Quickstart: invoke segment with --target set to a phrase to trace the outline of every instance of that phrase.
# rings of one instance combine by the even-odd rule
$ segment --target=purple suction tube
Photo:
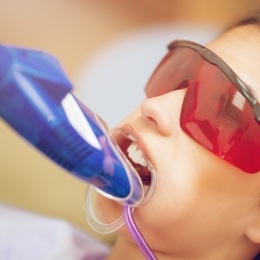
[[[126,205],[124,205],[123,208],[123,215],[125,220],[126,226],[127,226],[130,233],[137,244],[139,248],[147,259],[152,260],[157,260],[157,258],[154,253],[151,249],[147,243],[145,239],[139,230],[133,218],[133,212],[134,208],[130,206]]]

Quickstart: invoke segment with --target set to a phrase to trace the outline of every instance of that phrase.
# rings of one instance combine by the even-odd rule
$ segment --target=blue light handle
[[[59,165],[74,175],[98,188],[103,194],[124,204],[137,204],[144,198],[143,186],[138,175],[115,143],[101,120],[72,94],[72,86],[56,58],[46,53],[39,51],[9,46],[0,45],[0,116],[15,130],[38,149]]]

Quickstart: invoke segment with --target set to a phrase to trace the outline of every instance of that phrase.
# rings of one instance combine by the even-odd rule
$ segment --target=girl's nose
[[[145,99],[141,106],[141,113],[143,118],[150,124],[154,125],[162,135],[169,136],[180,127],[180,117],[181,109],[183,101],[186,91],[186,89],[182,89],[173,91],[160,96]]]

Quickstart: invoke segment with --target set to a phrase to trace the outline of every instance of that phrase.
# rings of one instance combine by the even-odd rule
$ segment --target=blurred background
[[[210,39],[234,20],[240,17],[254,7],[257,1],[245,0],[215,0],[211,1],[203,0],[185,0],[181,1],[173,0],[134,0],[130,1],[122,0],[26,0],[21,1],[13,0],[0,0],[0,43],[9,44],[39,49],[52,53],[59,59],[75,87],[75,91],[78,97],[107,120],[111,125],[115,124],[120,116],[119,110],[124,106],[125,99],[132,94],[134,99],[129,106],[123,107],[126,111],[140,101],[145,82],[162,55],[165,51],[165,46],[172,40],[179,37],[191,39],[203,43]],[[85,220],[84,203],[86,184],[69,175],[59,168],[36,151],[15,133],[0,119],[0,202],[40,214],[57,218],[61,218],[86,231],[109,242],[113,239],[109,236],[101,236],[90,230]],[[106,95],[112,89],[113,93],[109,99]],[[133,84],[137,87],[140,95],[136,93]],[[111,102],[117,104],[112,109]],[[105,92],[105,100],[101,96]]]

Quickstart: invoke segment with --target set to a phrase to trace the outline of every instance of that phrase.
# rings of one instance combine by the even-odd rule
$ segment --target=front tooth
[[[137,145],[138,144],[134,143],[130,145],[127,150],[128,154],[128,156],[132,159],[133,158],[135,153],[136,153],[137,149]]]
[[[140,158],[142,159],[138,162],[141,166],[146,167],[147,167],[148,163],[147,162],[144,158]]]
[[[133,143],[129,146],[127,150],[129,158],[131,158],[135,163],[139,164],[144,167],[147,167],[148,164],[145,158],[144,157],[143,153],[139,148],[137,143],[135,142]]]
[[[127,152],[130,154],[131,154],[137,150],[137,143],[133,143],[127,148]]]
[[[133,154],[131,159],[136,163],[140,163],[138,162],[143,158],[143,154],[141,150],[136,151],[134,154]]]
[[[134,142],[136,142],[137,141],[135,137],[132,135],[130,134],[129,133],[128,138]]]
[[[152,165],[148,164],[148,169],[151,173],[153,170],[153,169]]]
[[[128,148],[127,150],[128,154],[129,157],[136,163],[137,163],[143,158],[143,154],[141,150],[138,149],[138,147],[137,143],[132,143]]]

